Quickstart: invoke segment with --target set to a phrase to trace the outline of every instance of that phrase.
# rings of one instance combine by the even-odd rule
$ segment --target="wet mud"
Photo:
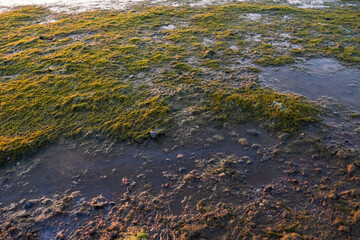
[[[270,133],[253,125],[239,125],[238,128],[206,128],[194,134],[192,141],[170,140],[166,138],[153,139],[141,144],[111,144],[91,141],[85,144],[70,142],[52,146],[36,156],[29,162],[20,162],[7,168],[0,176],[2,184],[0,197],[1,205],[1,237],[5,239],[112,239],[122,239],[143,229],[154,239],[246,239],[250,237],[285,237],[294,232],[301,237],[308,236],[319,239],[354,239],[358,236],[357,227],[358,190],[360,173],[358,161],[352,162],[358,151],[342,148],[339,141],[337,147],[319,145],[318,140],[313,139],[310,132],[305,132],[299,136]],[[338,217],[348,222],[339,222]]]

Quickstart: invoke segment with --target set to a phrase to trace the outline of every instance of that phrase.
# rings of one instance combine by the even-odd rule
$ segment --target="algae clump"
[[[0,122],[0,164],[34,153],[50,143],[69,138],[80,139],[92,133],[100,134],[115,141],[131,140],[140,142],[149,137],[149,132],[154,129],[161,129],[167,132],[177,127],[174,117],[182,110],[195,105],[202,112],[209,113],[217,122],[250,121],[265,122],[270,129],[295,131],[304,124],[317,120],[318,111],[314,105],[299,97],[282,94],[260,88],[254,83],[254,88],[245,88],[247,77],[243,73],[257,74],[259,70],[256,65],[282,65],[296,62],[298,57],[332,56],[348,64],[359,66],[360,53],[357,34],[360,25],[357,9],[344,7],[325,10],[319,9],[302,9],[285,6],[237,3],[203,8],[189,7],[163,7],[141,8],[129,12],[107,11],[94,11],[74,14],[54,13],[45,8],[33,7],[20,8],[0,14]],[[261,14],[260,22],[246,20],[247,13]],[[291,44],[298,45],[296,50],[277,44],[285,40]],[[239,58],[247,59],[251,65],[234,65]],[[284,109],[278,108],[274,102],[282,103]],[[185,99],[180,103],[175,102],[178,97]],[[214,53],[204,58],[205,53]],[[179,96],[184,93],[189,96]]]

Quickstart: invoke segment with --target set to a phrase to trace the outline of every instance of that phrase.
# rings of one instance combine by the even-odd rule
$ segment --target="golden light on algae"
[[[218,87],[219,79],[208,77],[212,71],[226,71],[236,58],[246,58],[250,64],[273,65],[291,64],[300,56],[332,56],[352,64],[358,64],[360,56],[358,42],[359,15],[356,9],[346,8],[342,9],[310,10],[280,6],[239,3],[205,8],[177,7],[144,8],[126,12],[97,11],[74,14],[55,14],[44,8],[27,7],[0,14],[0,102],[0,113],[2,144],[2,151],[9,152],[13,149],[29,148],[36,149],[39,145],[36,141],[43,143],[61,138],[74,137],[78,138],[92,130],[118,140],[128,139],[140,140],[146,137],[151,129],[169,129],[171,118],[176,112],[172,88],[186,89],[192,83],[201,89],[206,87],[211,95],[203,92],[196,95],[196,101],[204,104],[198,108],[210,112],[217,118],[223,115],[223,121],[231,121],[235,119],[266,121],[276,129],[292,129],[291,126],[300,127],[302,123],[312,121],[316,118],[312,108],[306,101],[267,90],[253,89],[242,92],[233,88]],[[288,43],[299,45],[297,50],[277,47],[275,43],[282,40],[281,34],[288,34]],[[260,14],[261,22],[248,22],[243,14]],[[282,103],[288,111],[278,110],[274,102]],[[42,24],[50,15],[57,21]],[[204,57],[209,50],[216,52],[212,58]],[[181,107],[185,108],[193,102],[183,101]],[[249,68],[253,73],[259,71],[254,68]],[[186,94],[194,93],[187,89]],[[206,106],[208,100],[212,105]],[[163,28],[170,25],[175,27]]]
[[[227,121],[245,122],[252,121],[264,123],[269,129],[292,132],[296,130],[301,129],[304,123],[314,122],[318,120],[319,109],[312,103],[307,101],[303,98],[292,94],[281,94],[271,90],[267,90],[259,88],[252,89],[248,88],[243,90],[236,89],[218,89],[209,95],[210,103],[209,108],[216,113],[218,120],[222,122]]]

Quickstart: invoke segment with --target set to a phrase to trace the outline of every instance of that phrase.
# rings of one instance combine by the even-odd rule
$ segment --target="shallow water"
[[[248,156],[255,161],[253,165],[244,165],[241,171],[246,174],[246,180],[250,186],[258,187],[282,176],[282,172],[276,164],[260,162],[260,156],[252,149],[245,149],[231,139],[232,137],[224,134],[225,140],[209,144],[206,137],[190,144],[178,145],[171,141],[161,142],[151,141],[146,144],[138,145],[131,145],[121,144],[114,146],[112,151],[107,154],[77,147],[72,149],[67,145],[60,145],[52,146],[29,161],[25,161],[17,166],[9,167],[0,173],[0,203],[7,203],[44,196],[48,196],[68,190],[75,191],[81,191],[85,197],[94,197],[102,194],[109,199],[119,197],[128,189],[121,183],[124,177],[128,178],[130,183],[134,181],[139,185],[146,183],[151,183],[154,192],[159,192],[162,185],[169,180],[163,175],[163,171],[172,172],[180,176],[196,168],[196,159],[208,159],[220,153],[226,155]],[[258,143],[264,146],[270,146],[278,142],[270,137],[265,131],[261,130],[261,137],[249,136],[243,128],[238,133],[240,137],[246,137],[250,143]],[[183,166],[188,170],[184,173],[178,172]],[[177,159],[177,154],[182,154],[183,158]],[[143,173],[145,177],[136,177]],[[207,135],[203,132],[202,137]]]
[[[53,11],[60,12],[65,11],[76,12],[80,12],[98,9],[113,10],[123,10],[134,4],[141,3],[153,5],[171,5],[175,6],[188,4],[191,6],[206,6],[216,4],[223,4],[235,2],[261,2],[261,0],[198,0],[179,1],[159,0],[0,0],[0,12],[9,10],[14,7],[29,5],[39,5],[49,7]],[[340,4],[341,0],[284,0],[282,1],[268,1],[271,3],[273,2],[277,4],[286,4],[303,8],[325,7],[331,4]]]
[[[295,5],[302,8],[308,8],[321,7],[325,7],[326,5],[327,4],[332,3],[336,3],[340,1],[328,0],[287,0],[288,3],[292,5]]]
[[[276,67],[265,67],[260,75],[261,82],[269,87],[274,88],[282,92],[291,92],[302,95],[312,100],[316,100],[323,97],[330,98],[335,102],[341,103],[355,110],[360,110],[360,70],[355,68],[345,67],[338,62],[337,60],[329,58],[321,58],[317,59],[312,59],[292,66]]]
[[[144,0],[84,0],[10,0],[12,1],[6,0],[0,0],[0,11],[15,7],[27,5],[37,5],[49,7],[51,10],[59,12],[64,11],[73,11],[80,12],[98,9],[111,10],[109,9],[120,10],[124,9],[130,4],[134,4],[140,2],[144,2]]]

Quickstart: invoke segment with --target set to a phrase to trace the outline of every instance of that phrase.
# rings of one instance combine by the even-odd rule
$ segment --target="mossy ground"
[[[178,7],[156,7],[125,12],[107,11],[96,11],[77,14],[55,14],[44,8],[27,7],[0,14],[0,123],[0,163],[21,157],[61,138],[78,138],[99,133],[118,141],[129,139],[140,141],[148,137],[150,130],[164,131],[176,127],[178,114],[181,109],[192,107],[211,114],[210,119],[218,122],[255,120],[265,122],[271,128],[284,131],[294,131],[306,123],[316,120],[318,112],[313,104],[293,95],[283,95],[270,90],[260,89],[252,79],[256,77],[258,70],[252,66],[233,65],[240,58],[249,59],[253,64],[268,65],[292,64],[299,57],[331,56],[349,64],[360,66],[359,10],[352,8],[341,8],[321,10],[312,10],[273,5],[261,5],[240,3],[202,8]],[[255,22],[246,17],[248,13],[259,14],[260,20]],[[290,46],[281,45],[285,40]],[[299,48],[291,48],[294,43]]]

